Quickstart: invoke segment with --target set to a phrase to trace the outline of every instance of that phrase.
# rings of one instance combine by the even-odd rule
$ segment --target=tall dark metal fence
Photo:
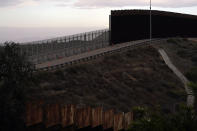
[[[117,44],[115,43],[120,43],[137,40],[143,39],[147,39],[151,36],[149,36],[150,30],[150,11],[148,10],[116,10],[111,12],[110,22],[111,42],[112,43]],[[197,37],[197,16],[184,14],[169,12],[152,10],[152,37],[155,38],[179,37]]]
[[[107,29],[103,29],[105,30],[100,30],[89,32],[73,35],[62,37],[57,38],[31,42],[26,43],[22,43],[20,47],[21,49],[21,53],[25,53],[28,57],[30,61],[31,61],[35,64],[44,63],[42,62],[51,61],[57,59],[61,59],[61,58],[70,56],[82,53],[101,48],[103,48],[109,45],[109,30]]]

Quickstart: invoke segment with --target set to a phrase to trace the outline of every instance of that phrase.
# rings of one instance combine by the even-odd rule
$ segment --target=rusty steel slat
[[[26,119],[25,120],[26,126],[30,126],[38,124],[42,122],[43,122],[43,110],[42,105],[43,107],[43,101],[42,103],[41,101],[36,103],[31,102],[26,104],[26,117],[25,115]]]
[[[114,131],[118,131],[124,129],[123,123],[124,117],[124,113],[117,113],[119,114],[115,114],[114,117],[114,127],[113,125]]]
[[[56,126],[56,125],[60,124],[60,108],[59,104],[54,104],[52,105],[47,105],[45,109],[45,125],[47,128],[52,126]]]
[[[127,130],[132,123],[133,119],[133,113],[131,112],[127,112],[129,113],[125,113],[124,118],[124,129]]]
[[[74,124],[74,117],[76,109],[76,106],[74,105],[69,105],[61,107],[61,121],[62,127],[64,127],[69,126]]]
[[[103,128],[104,130],[108,129],[113,128],[114,122],[114,110],[110,110],[103,112]]]
[[[81,108],[77,109],[75,117],[75,122],[76,126],[80,129],[80,128],[84,128],[90,126],[91,124],[92,111],[91,107],[86,107],[88,108]]]
[[[100,107],[92,109],[92,124],[91,124],[93,128],[98,126],[102,125],[102,120],[103,122],[102,118],[103,114],[103,110],[102,107]]]

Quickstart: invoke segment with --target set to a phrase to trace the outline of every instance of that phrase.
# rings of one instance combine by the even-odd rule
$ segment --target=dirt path
[[[194,104],[195,96],[194,98],[193,91],[188,87],[187,83],[188,85],[189,81],[176,67],[175,67],[166,53],[163,49],[160,49],[158,50],[161,55],[163,58],[165,62],[168,66],[179,78],[183,83],[185,87],[186,92],[188,97],[187,98],[187,105],[189,106],[193,106]]]

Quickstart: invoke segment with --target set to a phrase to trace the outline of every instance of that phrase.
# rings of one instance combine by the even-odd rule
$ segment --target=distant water
[[[108,27],[67,27],[59,28],[61,27],[55,28],[20,28],[0,27],[0,43],[4,43],[6,41],[23,42],[27,42],[39,40],[47,39],[51,38],[64,36],[71,35],[75,34],[80,33],[97,30],[106,28]]]

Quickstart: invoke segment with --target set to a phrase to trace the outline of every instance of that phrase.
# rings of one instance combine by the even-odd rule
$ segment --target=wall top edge
[[[130,15],[128,16],[132,15],[130,16],[135,15],[150,15],[150,10],[143,10],[137,9],[139,10],[134,9],[128,10],[129,9],[125,10],[111,10],[111,16],[123,16]],[[152,10],[151,13],[154,17],[154,15],[165,16],[177,17],[186,18],[190,18],[197,19],[197,15],[186,14],[174,12],[163,11],[157,10]]]

